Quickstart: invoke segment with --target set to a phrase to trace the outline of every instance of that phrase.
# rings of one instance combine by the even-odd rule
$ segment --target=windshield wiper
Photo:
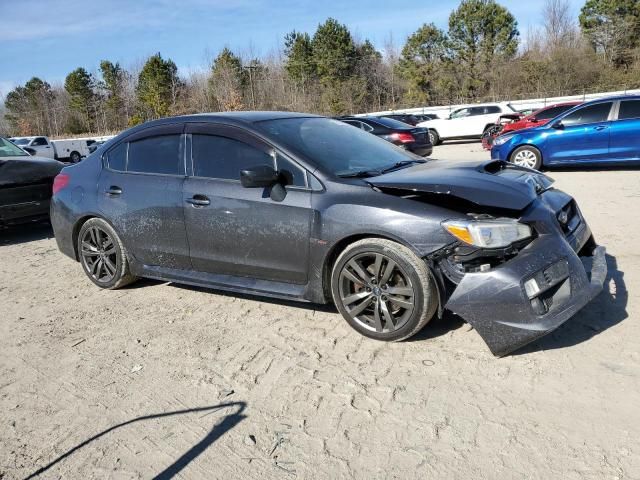
[[[403,161],[397,162],[395,164],[389,167],[382,170],[381,173],[385,173],[416,163],[426,163],[426,160],[407,160]]]
[[[355,171],[342,173],[338,173],[337,176],[341,178],[360,178],[364,177],[377,176],[381,174],[381,172],[376,170],[358,170],[360,171]]]

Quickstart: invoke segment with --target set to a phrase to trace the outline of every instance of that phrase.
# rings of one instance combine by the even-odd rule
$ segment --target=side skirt
[[[165,281],[170,281],[200,287],[259,296],[304,302],[311,302],[306,296],[307,285],[298,285],[280,282],[243,277],[194,271],[174,269],[163,267],[143,265],[135,274],[142,277]]]

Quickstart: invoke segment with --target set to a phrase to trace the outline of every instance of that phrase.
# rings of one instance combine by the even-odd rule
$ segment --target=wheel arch
[[[541,161],[541,167],[544,166],[544,156],[541,149],[535,145],[528,143],[521,143],[511,148],[507,156],[507,161],[511,162],[511,158],[514,152],[519,148],[526,146],[536,150],[539,153]]]
[[[102,216],[98,214],[94,213],[89,213],[79,218],[75,223],[72,230],[72,239],[74,254],[76,261],[80,261],[79,256],[77,243],[79,234],[82,227],[89,220],[94,218],[98,218],[102,220],[108,224],[118,235],[120,235],[118,231],[111,222]]]
[[[341,253],[350,245],[358,241],[365,239],[382,239],[392,241],[410,249],[416,255],[421,258],[424,256],[419,252],[410,244],[398,237],[387,233],[379,233],[375,232],[367,233],[363,232],[349,235],[340,239],[333,244],[324,258],[322,274],[322,289],[325,300],[332,301],[331,290],[331,275],[335,262]]]

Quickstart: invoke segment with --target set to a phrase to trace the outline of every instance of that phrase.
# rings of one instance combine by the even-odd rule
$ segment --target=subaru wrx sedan
[[[574,199],[553,187],[550,177],[504,162],[446,164],[427,160],[337,120],[312,115],[277,112],[241,112],[174,117],[151,122],[123,132],[79,164],[66,167],[55,180],[52,204],[52,221],[59,250],[79,262],[88,278],[100,288],[114,289],[144,277],[251,294],[318,303],[333,302],[348,324],[362,334],[378,340],[395,341],[409,338],[446,310],[456,313],[473,326],[496,356],[503,355],[549,332],[570,318],[601,290],[606,271],[603,247],[598,247]]]

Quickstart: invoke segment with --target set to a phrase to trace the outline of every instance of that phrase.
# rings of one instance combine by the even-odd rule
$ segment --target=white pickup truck
[[[484,131],[495,123],[500,115],[510,113],[517,113],[515,109],[508,103],[496,103],[472,105],[454,110],[448,118],[444,118],[429,120],[420,123],[416,126],[429,129],[429,136],[432,144],[437,145],[444,140],[472,138],[481,138]]]
[[[8,139],[14,144],[35,155],[76,163],[89,154],[89,145],[94,141],[85,139],[72,139],[50,140],[45,136],[30,136],[28,137],[15,137]]]

